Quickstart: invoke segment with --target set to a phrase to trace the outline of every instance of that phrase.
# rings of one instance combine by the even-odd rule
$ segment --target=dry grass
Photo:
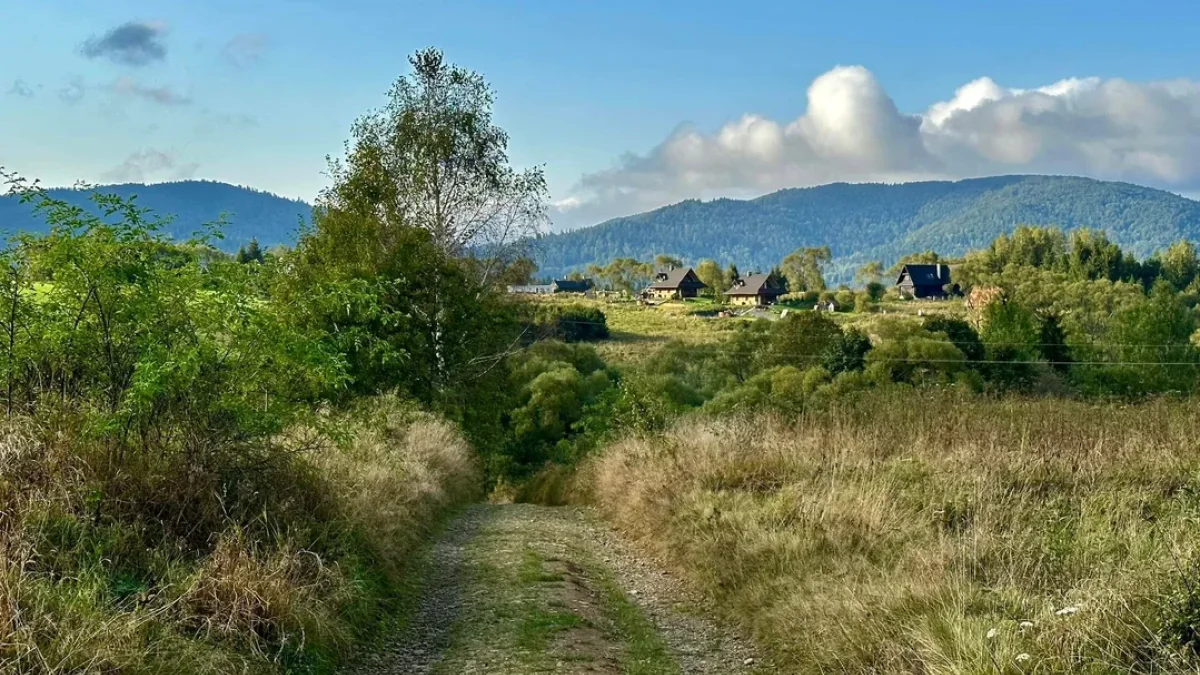
[[[719,308],[711,300],[703,298],[666,302],[656,305],[642,305],[634,300],[545,296],[531,296],[521,300],[533,303],[551,303],[580,304],[597,307],[605,313],[611,337],[596,345],[597,351],[607,362],[617,364],[638,363],[668,342],[674,340],[698,343],[712,342],[721,339],[747,320],[739,318],[719,318],[705,315]]]
[[[1200,605],[1200,536],[1200,444],[1194,402],[1162,401],[1123,407],[1063,401],[983,401],[915,391],[869,398],[866,402],[799,420],[753,419],[685,422],[663,437],[626,440],[605,451],[590,468],[595,501],[610,517],[717,599],[721,607],[756,634],[795,672],[915,672],[938,673],[1029,672],[1196,672]]]
[[[446,510],[480,497],[482,482],[474,452],[456,428],[435,416],[418,412],[393,401],[383,404],[377,402],[358,412],[349,431],[349,442],[338,448],[328,447],[314,457],[314,463],[324,477],[330,481],[342,504],[345,519],[358,525],[379,558],[390,566],[402,565],[406,556],[423,538]]]
[[[472,451],[453,427],[437,418],[414,412],[390,398],[380,398],[329,421],[334,432],[296,431],[250,484],[250,495],[221,497],[213,503],[226,514],[194,513],[194,523],[216,522],[207,533],[176,532],[170,512],[190,490],[177,473],[160,466],[127,466],[121,481],[97,483],[94,468],[106,454],[61,426],[25,424],[0,434],[0,673],[269,673],[284,670],[329,671],[340,655],[377,622],[403,572],[404,558],[447,510],[475,496],[481,482]],[[99,492],[115,485],[135,487],[139,492]],[[237,502],[253,505],[254,513],[233,506]]]

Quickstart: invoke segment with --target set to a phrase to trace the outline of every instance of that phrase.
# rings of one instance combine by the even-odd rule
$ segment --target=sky
[[[554,229],[581,226],[691,198],[750,197],[778,189],[836,182],[892,182],[1020,173],[1076,174],[1145,184],[1192,196],[1200,194],[1200,50],[1194,46],[1200,3],[1189,1],[852,2],[540,1],[207,0],[202,3],[133,1],[0,0],[0,165],[49,185],[213,179],[312,201],[327,181],[327,155],[340,156],[354,118],[381,104],[392,82],[408,71],[407,56],[424,46],[442,48],[449,60],[483,74],[497,93],[493,120],[510,133],[509,157],[517,167],[542,166],[549,182]]]

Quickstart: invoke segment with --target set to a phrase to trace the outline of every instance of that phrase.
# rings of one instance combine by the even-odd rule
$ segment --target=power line
[[[872,361],[879,363],[931,364],[935,363],[971,365],[975,364],[1020,365],[1084,365],[1107,366],[1133,365],[1142,366],[1200,366],[1200,361],[1092,361],[1044,360],[1012,360],[990,359],[973,360],[969,359],[933,359],[917,357],[907,358],[879,358]],[[823,361],[827,358],[822,354],[794,352],[782,352],[774,350],[740,351],[709,348],[674,346],[673,350],[691,353],[720,354],[739,356],[750,356],[769,355],[784,356],[813,361]],[[626,346],[626,353],[642,353]],[[615,350],[607,348],[607,353]]]
[[[1140,347],[1179,348],[1195,347],[1191,342],[1163,343],[1118,343],[1090,342],[1073,344],[1069,343],[1045,343],[1011,342],[971,341],[937,340],[938,342],[956,345],[1011,346],[1017,347],[1024,346],[1028,347],[1047,346],[1065,346],[1069,348],[1082,347],[1117,347],[1121,348]],[[558,323],[593,326],[602,325],[597,321],[558,320]]]

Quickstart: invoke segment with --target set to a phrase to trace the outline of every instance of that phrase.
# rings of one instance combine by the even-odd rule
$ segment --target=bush
[[[330,669],[354,640],[366,636],[397,595],[400,562],[445,509],[474,495],[479,484],[473,456],[457,427],[389,400],[374,399],[349,412],[318,414],[323,405],[346,392],[351,369],[338,340],[267,290],[301,284],[277,259],[249,266],[206,254],[206,238],[178,246],[162,235],[162,224],[129,200],[97,195],[100,218],[31,190],[24,195],[48,218],[50,233],[19,235],[0,255],[5,273],[0,295],[6,307],[0,371],[0,455],[0,547],[0,670],[7,672],[242,672]],[[377,307],[357,279],[339,287],[356,293],[355,302]],[[324,302],[333,294],[304,296]]]
[[[975,329],[967,322],[961,319],[938,315],[926,317],[923,322],[924,329],[931,333],[940,333],[945,335],[951,343],[957,347],[969,361],[983,361],[986,357],[984,345]]]
[[[581,342],[602,340],[610,337],[605,314],[598,308],[580,304],[563,305],[547,304],[538,307],[535,316],[535,324],[538,329],[538,335],[543,338],[558,339],[567,342]]]
[[[856,313],[871,313],[875,311],[876,307],[876,300],[872,298],[870,294],[866,291],[855,294],[853,308]]]

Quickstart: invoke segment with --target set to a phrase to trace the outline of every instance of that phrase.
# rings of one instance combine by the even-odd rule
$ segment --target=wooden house
[[[734,281],[732,287],[725,292],[728,303],[736,305],[745,305],[764,306],[772,304],[785,292],[770,274],[751,274]]]
[[[695,298],[699,291],[707,286],[699,280],[692,268],[671,268],[656,273],[652,282],[643,293],[648,297],[658,299]]]
[[[918,299],[939,299],[947,297],[946,287],[951,283],[950,266],[938,263],[936,264],[906,264],[902,269],[895,284],[901,296]]]

